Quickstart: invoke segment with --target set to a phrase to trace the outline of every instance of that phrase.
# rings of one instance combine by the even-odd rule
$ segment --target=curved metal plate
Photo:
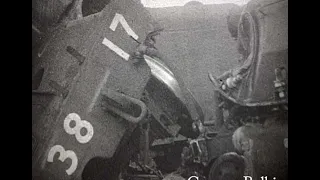
[[[144,55],[144,58],[151,69],[151,71],[152,75],[162,82],[167,85],[174,94],[180,99],[182,99],[182,96],[180,87],[178,82],[175,78],[174,75],[167,66],[163,63],[155,59],[150,57],[151,56]]]

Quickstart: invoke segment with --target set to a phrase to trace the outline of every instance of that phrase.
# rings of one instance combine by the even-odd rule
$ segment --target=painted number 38
[[[93,135],[94,131],[92,126],[88,121],[82,120],[81,119],[79,115],[75,113],[71,113],[65,118],[64,123],[64,128],[67,133],[71,135],[75,135],[76,138],[78,142],[83,144],[89,142]],[[83,128],[87,130],[85,135],[81,135],[80,130],[83,129]],[[75,127],[70,127],[70,123],[73,121],[76,123]]]
[[[93,136],[94,132],[92,125],[86,120],[82,120],[78,114],[74,113],[70,113],[64,120],[63,126],[65,131],[70,135],[74,135],[76,139],[79,143],[84,144],[89,142]],[[56,153],[59,153],[59,160],[63,162],[67,159],[71,159],[71,163],[70,167],[65,171],[69,175],[73,174],[77,168],[78,163],[78,159],[75,153],[71,150],[66,150],[60,145],[55,145],[50,149],[47,160],[49,162],[53,162],[53,158]],[[137,40],[138,36],[131,28],[128,24],[123,15],[116,13],[111,23],[109,28],[113,31],[115,31],[118,25],[118,24],[122,25],[128,35],[132,37]],[[129,54],[125,52],[105,37],[102,43],[108,47],[128,62]],[[81,129],[85,129],[86,131],[82,136]],[[75,125],[72,125],[71,122],[74,122]]]
[[[82,120],[81,119],[79,115],[75,113],[71,113],[64,119],[64,123],[63,125],[66,132],[71,135],[75,135],[75,137],[79,143],[83,144],[89,142],[93,136],[94,131],[92,126],[88,121]],[[71,159],[71,161],[72,161],[70,166],[66,171],[67,174],[70,175],[76,170],[78,163],[78,159],[76,155],[73,151],[69,150],[65,150],[61,145],[55,145],[50,149],[47,160],[49,162],[53,162],[53,158],[56,153],[59,153],[59,160],[63,162],[67,159]],[[86,129],[86,133],[85,135],[81,135],[80,131],[82,130],[80,129]],[[71,127],[70,125],[73,120],[75,122],[75,126]]]

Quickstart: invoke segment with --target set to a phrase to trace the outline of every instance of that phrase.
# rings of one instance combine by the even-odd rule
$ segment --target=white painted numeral
[[[71,135],[74,135],[75,133],[75,136],[78,142],[83,144],[89,142],[91,139],[93,135],[94,131],[92,126],[88,121],[82,120],[81,119],[79,115],[75,113],[71,113],[65,118],[64,123],[64,128],[67,133]],[[86,135],[82,136],[80,133],[80,131],[83,127],[84,128],[87,130]],[[70,127],[70,123],[71,121],[75,121],[76,125],[72,128]]]
[[[123,15],[118,13],[116,13],[109,28],[114,31],[115,31],[115,30],[119,23],[121,24],[127,33],[127,34],[131,36],[135,39],[137,40],[138,39],[138,35],[134,32],[128,24]]]
[[[112,31],[115,31],[119,23],[122,25],[128,35],[129,35],[135,39],[138,40],[138,36],[132,29],[127,22],[122,14],[116,13],[109,27]],[[112,42],[109,39],[105,38],[104,38],[102,42],[102,43],[121,57],[127,61],[129,60],[130,55]]]
[[[53,162],[53,158],[56,153],[59,153],[59,157],[58,159],[63,162],[68,158],[70,158],[72,161],[71,165],[66,171],[67,174],[70,175],[76,170],[78,163],[78,159],[76,155],[73,151],[69,150],[65,151],[65,149],[60,145],[55,145],[50,149],[47,160],[49,162]]]
[[[106,38],[104,38],[102,44],[106,45],[106,46],[112,50],[120,56],[127,61],[128,61],[128,60],[130,56],[129,54],[124,51],[116,45]]]

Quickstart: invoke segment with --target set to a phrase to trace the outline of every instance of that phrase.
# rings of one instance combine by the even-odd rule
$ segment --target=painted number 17
[[[132,29],[128,24],[123,15],[116,13],[109,27],[112,31],[115,31],[119,23],[121,24],[128,35],[132,37],[136,40],[138,40],[138,36]],[[102,44],[103,44],[109,48],[121,57],[127,61],[129,60],[130,55],[112,42],[109,39],[105,38],[104,38],[102,42]]]

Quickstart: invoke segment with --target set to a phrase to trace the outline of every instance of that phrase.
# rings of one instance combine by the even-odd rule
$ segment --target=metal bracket
[[[194,158],[194,162],[197,163],[201,163],[201,157],[203,154],[203,150],[202,152],[201,148],[199,144],[199,141],[204,141],[204,139],[193,139],[195,140],[191,140],[190,143],[190,147],[191,147]]]
[[[270,101],[264,102],[258,103],[260,102],[255,103],[251,103],[241,102],[238,101],[234,98],[229,95],[219,88],[219,84],[214,76],[210,73],[209,74],[209,78],[212,83],[213,83],[213,88],[222,95],[222,97],[226,98],[228,100],[238,105],[243,106],[253,107],[262,106],[271,106],[283,104],[287,102],[285,99],[283,99],[279,101]]]
[[[101,95],[115,102],[121,106],[125,108],[123,109],[121,109],[112,105],[109,103],[107,102],[102,105],[116,114],[130,122],[134,123],[138,123],[146,117],[147,113],[147,108],[145,104],[140,100],[124,94],[122,93],[120,93],[110,89],[103,89],[105,90],[101,91]],[[135,105],[139,106],[141,111],[139,116],[138,117],[134,117],[134,116],[127,113],[125,111],[126,105],[128,108],[128,105]],[[129,110],[131,109],[126,109]]]

